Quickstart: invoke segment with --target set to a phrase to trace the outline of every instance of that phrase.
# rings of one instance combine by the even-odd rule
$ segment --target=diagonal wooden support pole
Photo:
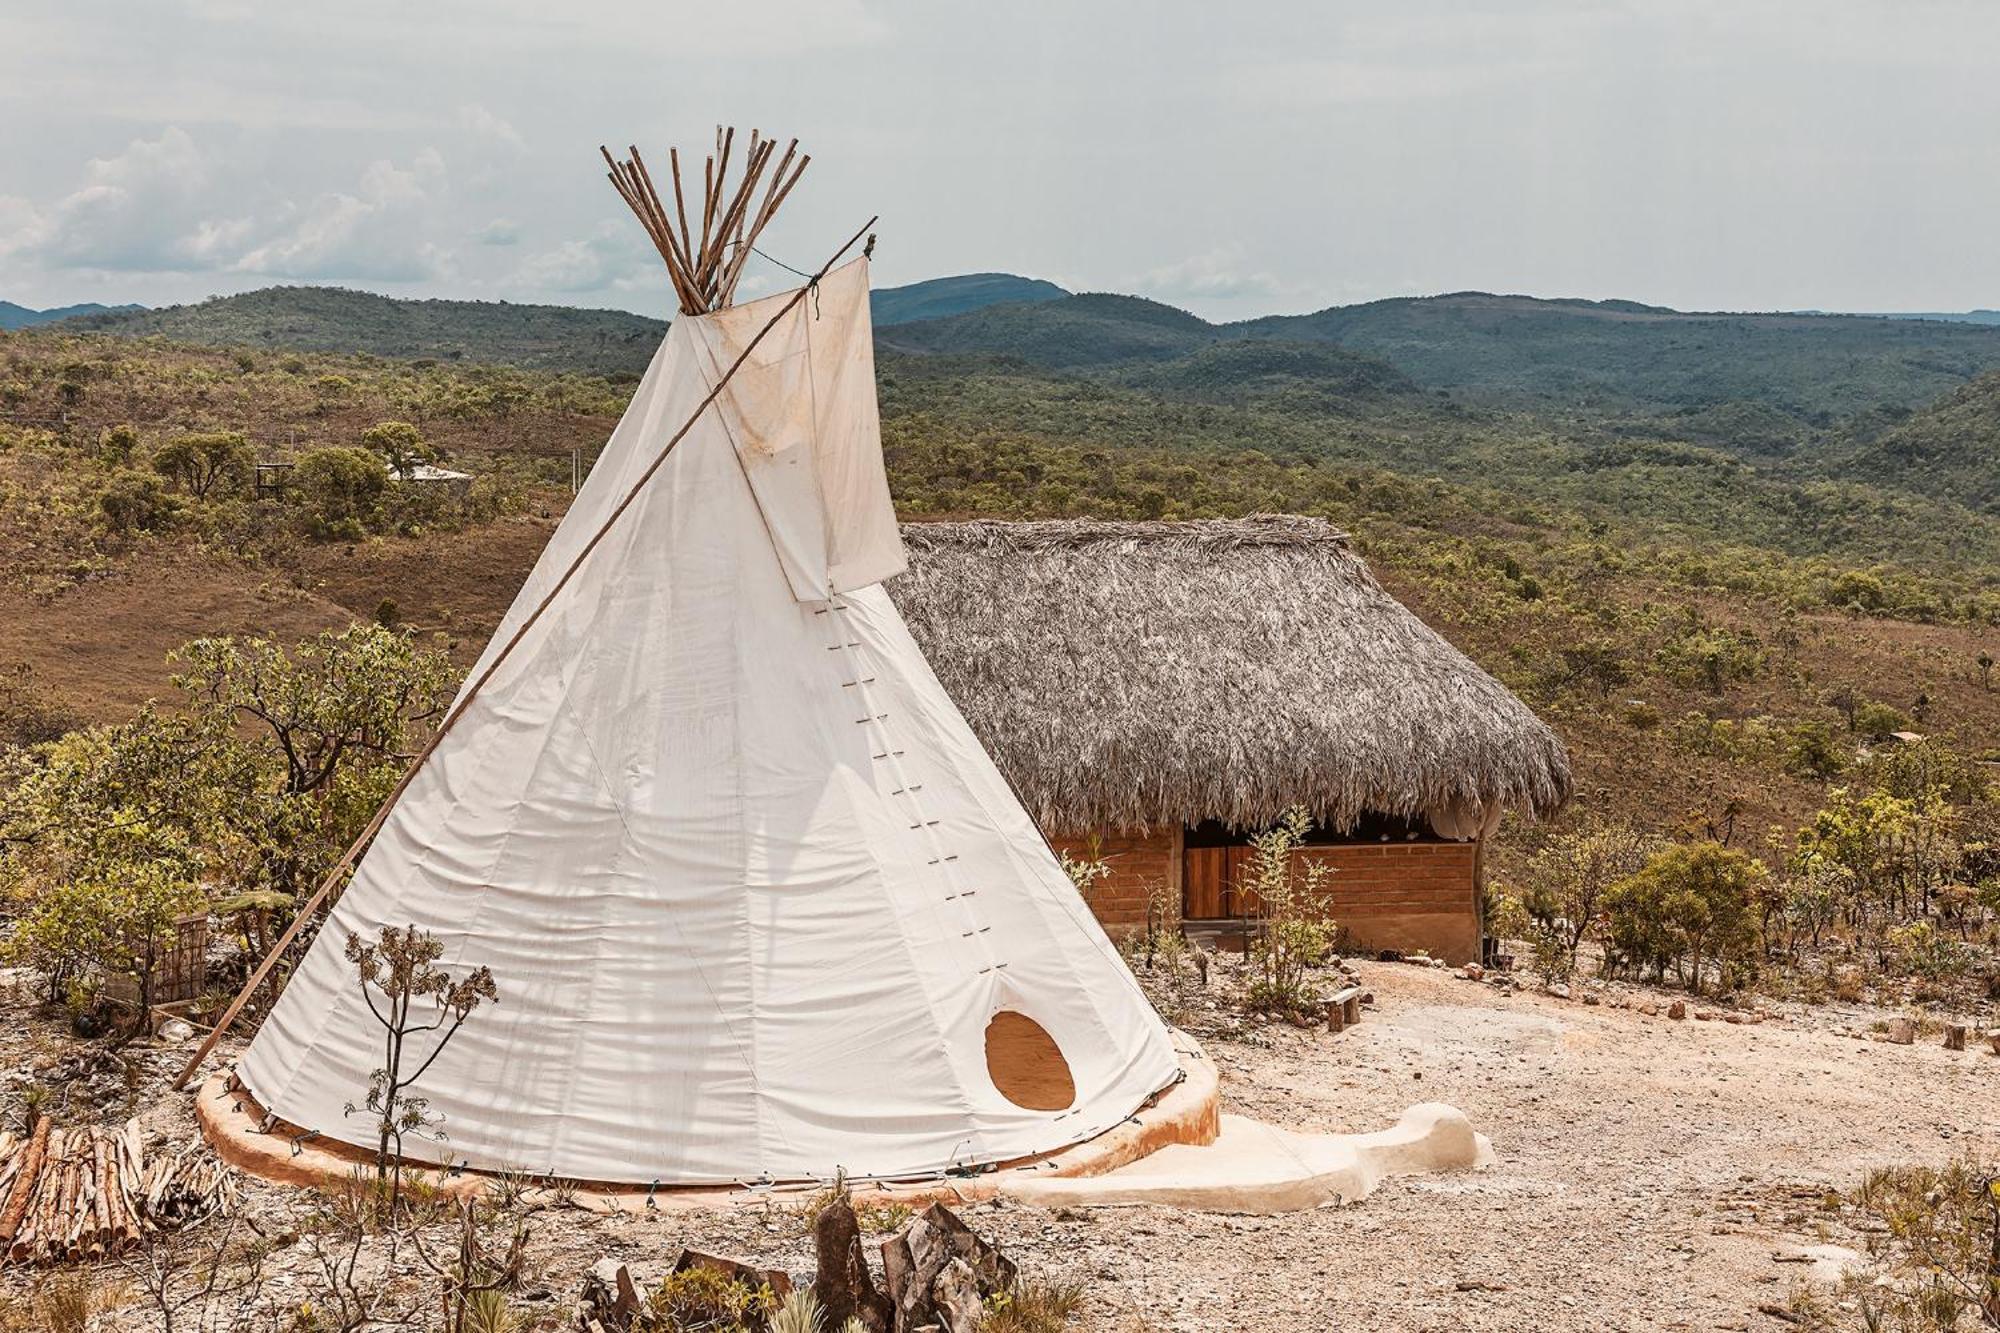
[[[877,219],[872,217],[795,293],[747,343],[690,417],[671,437],[547,593],[451,709],[360,834],[356,837],[274,944],[173,1082],[174,1089],[183,1089],[274,968],[280,958],[375,837],[418,772],[479,693],[654,477],[671,453],[713,403],[760,342],[873,227]]]

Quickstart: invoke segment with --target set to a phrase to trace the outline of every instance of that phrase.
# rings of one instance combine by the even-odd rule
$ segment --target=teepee
[[[315,941],[236,1070],[256,1102],[290,1125],[372,1149],[373,1118],[349,1112],[382,1060],[382,1036],[343,952],[347,939],[410,923],[440,938],[453,971],[490,966],[499,987],[411,1091],[425,1098],[445,1137],[405,1144],[410,1156],[592,1181],[679,1184],[856,1177],[906,1178],[1037,1155],[1105,1132],[1178,1076],[1168,1035],[1027,815],[930,670],[881,585],[904,568],[878,437],[866,257],[823,271],[806,289],[732,306],[742,256],[790,183],[782,163],[758,209],[744,204],[756,174],[727,202],[716,170],[696,208],[703,232],[671,224],[637,159],[612,171],[666,259],[683,306],[596,466],[460,695],[445,729],[390,807]],[[1001,1041],[1024,1033],[1055,1066],[1028,1094],[1009,1084]]]

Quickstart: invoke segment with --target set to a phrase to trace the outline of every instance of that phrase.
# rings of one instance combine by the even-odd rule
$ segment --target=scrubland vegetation
[[[1809,326],[1796,356],[1756,341],[1755,371],[1717,380],[1736,333],[1710,347],[1708,369],[1542,331],[1589,371],[1558,384],[1534,356],[1502,364],[1395,351],[1424,310],[1352,325],[1347,344],[1232,340],[1149,309],[1096,299],[893,330],[880,359],[886,457],[904,517],[1190,517],[1293,510],[1345,525],[1387,586],[1556,725],[1577,760],[1579,800],[1547,828],[1508,823],[1490,864],[1490,922],[1550,984],[1587,977],[1781,1000],[1983,1012],[2000,960],[2000,684],[2000,517],[1992,509],[1995,394],[1987,335],[1952,330],[1921,346],[1844,325]],[[0,338],[0,597],[11,623],[0,645],[0,882],[9,960],[77,1031],[132,1041],[155,961],[190,915],[208,915],[234,947],[217,949],[211,988],[230,990],[395,782],[609,432],[635,380],[616,346],[583,360],[604,374],[256,347],[229,351],[47,330]],[[362,1328],[400,1301],[480,1330],[553,1326],[531,1295],[534,1234],[573,1200],[521,1186],[488,1210],[460,1210],[417,1182],[387,1214],[368,1180],[318,1202],[296,1230],[315,1276],[290,1328]],[[1789,1315],[1838,1327],[1945,1328],[1990,1316],[1978,1265],[1991,1187],[1970,1164],[1934,1176],[1885,1175],[1827,1206],[1884,1227],[1884,1261],[1910,1280]],[[123,1285],[47,1283],[4,1318],[80,1329],[91,1305],[152,1303],[167,1326],[193,1303],[265,1305],[266,1239],[234,1228],[145,1253]],[[1336,927],[1290,889],[1284,827],[1269,834],[1271,929],[1228,983],[1248,1013],[1281,1020],[1313,1011]],[[151,572],[170,565],[213,592],[215,624],[127,651],[119,668],[159,701],[141,710],[63,656],[83,617],[146,601]],[[1209,997],[1208,957],[1188,948],[1166,901],[1127,949],[1171,1020]],[[726,1327],[746,1309],[787,1317],[767,1294],[688,1278],[646,1293],[654,1328]],[[1060,1329],[1080,1299],[1057,1284],[994,1301],[992,1329]],[[372,1111],[401,1134],[406,1089],[385,1084]],[[382,1291],[380,1252],[429,1254]],[[463,485],[417,480],[426,462],[471,474]]]

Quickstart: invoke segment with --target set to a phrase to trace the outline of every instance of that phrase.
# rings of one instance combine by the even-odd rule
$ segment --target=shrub
[[[291,473],[288,497],[300,513],[307,530],[316,537],[353,540],[364,536],[381,522],[381,503],[389,482],[382,460],[368,451],[350,448],[327,448],[311,451],[300,458]]]
[[[1865,1228],[1874,1257],[1887,1268],[1887,1282],[1851,1281],[1849,1291],[1856,1308],[1852,1328],[1944,1333],[1970,1324],[1989,1328],[2000,1322],[2000,1182],[1990,1164],[1962,1158],[1943,1167],[1901,1166],[1874,1171],[1845,1202],[1870,1220]]]
[[[1100,848],[1093,842],[1086,855],[1075,859],[1066,848],[1059,853],[1061,867],[1079,894],[1087,900],[1094,885],[1112,872],[1109,863],[1102,855]]]
[[[1679,982],[1700,994],[1707,969],[1714,966],[1726,987],[1753,964],[1756,939],[1754,899],[1767,874],[1764,865],[1744,853],[1710,842],[1670,847],[1653,855],[1638,872],[1615,887],[1605,899],[1609,924],[1606,969],[1646,972],[1662,980],[1671,966]]]
[[[1860,705],[1855,711],[1852,724],[1855,731],[1872,742],[1880,742],[1887,739],[1892,733],[1908,730],[1911,722],[1906,715],[1892,706],[1878,702],[1868,702]]]
[[[363,432],[361,439],[364,446],[380,456],[388,468],[398,476],[407,479],[413,474],[418,466],[436,461],[438,454],[434,447],[426,442],[419,428],[404,421],[383,421]]]
[[[1818,721],[1807,721],[1794,726],[1787,737],[1784,758],[1784,768],[1792,775],[1824,781],[1838,775],[1848,763],[1847,748],[1830,726]]]
[[[1319,998],[1310,983],[1310,968],[1326,959],[1335,938],[1335,923],[1323,915],[1327,879],[1333,868],[1320,861],[1293,856],[1313,827],[1303,807],[1292,807],[1275,827],[1249,838],[1254,853],[1238,893],[1261,904],[1265,933],[1254,955],[1254,974],[1249,987],[1250,1007],[1259,1012],[1302,1019],[1316,1016]]]
[[[1085,1302],[1082,1285],[1069,1281],[1052,1281],[1018,1278],[1012,1285],[988,1298],[984,1316],[979,1326],[983,1333],[1063,1333],[1083,1311]]]
[[[98,456],[103,461],[120,466],[129,464],[139,443],[139,435],[136,428],[129,423],[108,427],[99,435]]]
[[[1964,975],[1971,965],[1971,952],[1964,943],[1941,931],[1929,920],[1918,920],[1890,929],[1888,940],[1900,971],[1905,974],[1935,981],[1948,981]]]
[[[1528,922],[1526,937],[1535,950],[1536,969],[1547,982],[1572,976],[1582,941],[1596,931],[1614,887],[1637,872],[1645,861],[1646,843],[1636,830],[1621,822],[1593,820],[1551,836],[1527,865],[1529,888],[1520,900]]]
[[[1662,724],[1663,719],[1659,709],[1647,701],[1634,699],[1626,702],[1623,709],[1623,720],[1627,726],[1640,731],[1656,731]]]
[[[1753,639],[1725,629],[1709,628],[1685,633],[1663,645],[1658,654],[1661,668],[1674,682],[1691,687],[1698,686],[1713,694],[1721,694],[1729,682],[1754,679],[1764,670],[1765,653]]]
[[[710,1267],[696,1265],[667,1277],[649,1296],[639,1324],[648,1333],[736,1333],[763,1324],[778,1305],[768,1284],[752,1289],[748,1284]]]
[[[121,469],[114,472],[97,495],[98,508],[105,527],[112,535],[121,537],[161,531],[172,525],[180,510],[180,503],[164,490],[159,477],[129,469]]]

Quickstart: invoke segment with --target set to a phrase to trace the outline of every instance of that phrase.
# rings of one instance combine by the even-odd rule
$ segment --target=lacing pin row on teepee
[[[888,751],[893,786],[890,793],[911,803],[913,818],[908,830],[931,837],[936,855],[925,864],[941,868],[942,904],[955,904],[964,921],[958,938],[982,942],[992,927],[978,915],[968,893],[957,883],[954,867],[958,857],[937,844],[941,821],[927,816],[918,795],[924,784],[912,781],[899,762],[903,752],[890,745]],[[852,639],[845,621],[848,608],[845,602],[832,601],[823,609],[834,613],[831,620],[844,641],[855,643],[857,673],[867,671],[860,661],[864,652],[858,639]],[[868,684],[878,679],[873,671],[853,681],[866,707],[874,708]],[[1003,965],[988,948],[981,948],[982,958],[978,973],[984,975]],[[860,721],[875,723],[887,742],[889,714],[881,710]]]

